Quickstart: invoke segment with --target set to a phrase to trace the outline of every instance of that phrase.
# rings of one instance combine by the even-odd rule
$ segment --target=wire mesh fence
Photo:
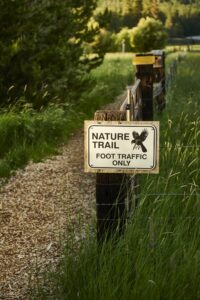
[[[173,199],[190,197],[195,198],[198,200],[200,195],[199,191],[193,192],[185,191],[181,192],[177,191],[168,191],[164,190],[159,192],[144,192],[144,186],[140,182],[140,175],[136,174],[131,176],[123,175],[121,185],[127,186],[127,192],[121,197],[119,191],[119,196],[115,200],[106,198],[100,202],[96,203],[97,210],[104,208],[107,213],[103,217],[99,215],[98,222],[120,222],[120,219],[132,220],[130,218],[135,218],[134,213],[140,205],[140,200],[151,198],[155,199],[169,197]],[[152,84],[151,77],[148,73],[150,69],[145,69],[148,71],[145,80],[143,77],[144,74],[140,67],[138,74],[142,74],[142,78],[137,78],[134,85],[128,87],[129,94],[121,106],[122,111],[126,110],[130,111],[131,116],[130,120],[143,120],[143,112],[146,108],[144,102],[142,88],[147,86],[152,88],[152,99],[155,110],[161,111],[164,109],[166,101],[166,90],[168,93],[170,88],[171,88],[177,73],[178,66],[185,56],[185,54],[176,57],[169,66],[166,72],[156,70],[157,73],[153,75],[153,79],[160,78],[160,80]],[[199,144],[183,144],[170,142],[162,143],[161,141],[160,149],[163,153],[178,150],[186,150],[195,149],[199,150]],[[101,187],[108,190],[114,187],[114,183],[104,182]],[[180,218],[192,218],[191,214],[190,216],[180,216]],[[141,217],[149,219],[149,215]],[[123,210],[119,218],[119,211]],[[113,210],[116,215],[113,217]],[[151,93],[149,93],[148,97],[151,97]],[[170,219],[176,217],[169,216]],[[109,209],[112,213],[109,215]],[[129,98],[131,94],[131,102]],[[159,219],[163,219],[162,215]],[[200,215],[195,217],[200,218]],[[98,183],[99,187],[102,185]]]

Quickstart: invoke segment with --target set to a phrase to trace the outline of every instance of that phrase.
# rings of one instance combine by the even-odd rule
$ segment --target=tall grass
[[[91,85],[89,90],[83,94],[76,100],[74,105],[66,105],[61,107],[55,106],[50,106],[45,110],[40,112],[36,112],[25,106],[23,110],[19,110],[17,106],[9,110],[0,112],[0,177],[5,177],[10,175],[12,171],[25,165],[30,160],[37,161],[50,154],[56,153],[58,144],[62,142],[67,142],[70,133],[74,131],[82,125],[84,119],[90,118],[96,109],[100,108],[104,104],[114,101],[115,98],[133,78],[133,72],[131,62],[131,55],[127,56],[106,57],[103,64],[91,73]]]
[[[131,61],[132,61],[133,54],[130,53],[126,54],[112,53],[114,54],[107,54],[104,59],[104,63],[96,69],[92,71],[91,75],[94,80],[94,84],[92,84],[90,90],[83,94],[80,100],[80,104],[78,106],[78,110],[86,114],[87,117],[91,117],[94,112],[98,109],[104,105],[108,103],[114,102],[116,96],[120,94],[127,85],[133,83],[134,79],[134,69]]]
[[[55,299],[108,300],[120,299],[127,300],[137,299],[142,300],[196,299],[200,298],[200,192],[199,184],[200,180],[200,157],[199,153],[200,137],[200,98],[199,94],[200,80],[198,73],[200,66],[200,55],[189,55],[180,65],[177,76],[168,95],[167,109],[159,119],[161,123],[160,175],[142,175],[141,180],[141,194],[139,204],[123,237],[117,242],[113,239],[99,248],[96,244],[95,238],[92,234],[82,242],[78,251],[74,249],[72,244],[68,242],[65,255],[60,270],[55,276]],[[48,295],[44,293],[42,299],[48,299]]]
[[[5,112],[0,115],[0,136],[1,140],[0,149],[0,176],[2,177],[9,176],[11,171],[23,166],[31,159],[34,161],[38,161],[43,157],[52,153],[55,153],[56,145],[68,136],[73,126],[72,120],[71,120],[69,115],[61,108],[55,107],[50,107],[43,112],[35,112],[29,109],[21,111],[11,111]]]

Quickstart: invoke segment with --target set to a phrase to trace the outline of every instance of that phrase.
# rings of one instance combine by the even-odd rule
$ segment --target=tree
[[[0,95],[1,103],[14,103],[20,99],[25,99],[38,108],[46,104],[50,101],[70,101],[75,98],[76,93],[81,92],[86,85],[85,76],[91,69],[101,62],[103,58],[103,54],[100,49],[97,49],[97,55],[93,61],[83,57],[83,42],[91,42],[97,34],[97,29],[89,29],[87,24],[91,17],[95,6],[95,0],[47,0],[24,0],[18,1],[8,0],[6,1],[0,0],[0,21],[2,29],[0,35]]]
[[[134,10],[136,15],[137,23],[138,23],[142,16],[143,6],[143,0],[135,0],[134,3]]]
[[[151,17],[157,19],[159,14],[159,0],[143,0],[143,16],[146,17]]]
[[[164,47],[166,42],[167,36],[165,29],[161,22],[152,18],[147,17],[146,19],[144,18],[141,19],[138,24],[131,32],[131,45],[134,49],[135,51],[142,52],[146,52],[150,51],[154,49],[159,49]]]
[[[124,0],[122,1],[123,5],[123,11],[122,9],[123,20],[123,26],[126,27],[131,28],[137,24],[142,15],[143,5],[143,1],[141,0]]]
[[[166,27],[170,37],[184,37],[190,35],[198,35],[200,31],[199,32],[200,23],[199,19],[200,13],[200,0],[98,0],[98,7],[96,11],[101,12],[101,13],[107,8],[105,19],[103,15],[103,23],[98,18],[99,24],[104,23],[105,25],[105,20],[108,21],[108,15],[109,17],[109,25],[106,25],[106,29],[111,31],[117,33],[124,27],[128,27],[129,29],[136,26],[141,17],[150,17],[161,21]]]
[[[117,47],[118,51],[122,51],[123,50],[123,46],[122,46],[124,43],[124,50],[127,51],[131,51],[133,50],[130,43],[131,31],[131,29],[124,27],[117,35],[116,33],[115,42],[115,43]]]

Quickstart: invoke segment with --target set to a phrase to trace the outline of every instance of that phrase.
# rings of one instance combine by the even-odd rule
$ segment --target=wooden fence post
[[[132,204],[136,205],[139,197],[135,197],[134,201],[128,203],[128,195],[131,191],[135,194],[138,194],[139,189],[138,176],[134,175],[132,176],[124,174],[97,173],[96,178],[96,200],[97,222],[97,241],[100,243],[108,239],[114,234],[120,235],[123,231],[125,226],[127,215],[130,212]],[[144,55],[139,54],[135,64],[137,72],[136,75],[139,80],[139,89],[135,91],[135,101],[137,97],[141,98],[142,106],[140,109],[140,100],[137,104],[135,103],[134,109],[140,110],[137,113],[137,118],[150,121],[153,120],[153,78],[154,80],[153,65],[156,57],[152,54]],[[135,111],[131,112],[131,86],[128,89],[128,95],[126,104],[126,110],[118,111],[98,111],[95,113],[94,120],[99,121],[123,121],[127,120],[129,121],[134,119]]]
[[[97,240],[99,244],[108,239],[113,235],[122,233],[125,225],[126,219],[126,204],[127,190],[126,183],[127,179],[125,174],[116,174],[96,173],[96,200],[97,222]],[[94,119],[100,121],[113,121],[126,120],[126,111],[97,111],[95,114]]]
[[[152,119],[153,121],[153,71],[154,55],[152,54],[136,54],[134,63],[136,66],[136,77],[141,80],[141,88],[142,108],[142,120],[146,121],[147,120],[151,121]]]
[[[165,87],[165,52],[160,50],[156,50],[151,52],[155,55],[155,62],[153,66],[154,74],[154,82],[156,86],[154,90],[154,95],[153,93],[154,101],[154,108],[155,106],[158,112],[162,112],[165,107],[165,96],[166,92]]]
[[[100,243],[107,240],[112,236],[116,234],[116,235],[120,235],[123,231],[125,225],[126,217],[126,196],[127,192],[126,187],[126,174],[102,174],[98,173],[96,176],[96,194],[97,216],[97,241]]]

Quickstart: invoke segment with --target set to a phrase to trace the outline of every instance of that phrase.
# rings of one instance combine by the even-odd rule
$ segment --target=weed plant
[[[155,117],[160,120],[161,128],[160,171],[160,175],[146,175],[140,176],[141,192],[139,203],[127,227],[125,234],[117,242],[115,237],[100,247],[97,246],[95,238],[92,234],[80,244],[79,251],[73,249],[73,245],[68,241],[65,255],[60,270],[54,277],[56,287],[54,291],[55,299],[86,300],[144,300],[179,300],[200,299],[200,190],[199,186],[200,178],[200,122],[199,111],[200,95],[199,97],[200,83],[198,72],[200,65],[200,55],[190,54],[181,64],[178,69],[178,73],[167,96],[167,107],[162,116]],[[48,299],[48,295],[44,293],[41,299]]]

